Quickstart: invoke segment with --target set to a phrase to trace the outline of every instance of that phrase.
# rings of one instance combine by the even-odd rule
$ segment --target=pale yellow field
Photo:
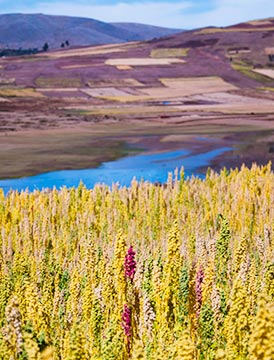
[[[226,82],[222,78],[221,77],[210,77],[198,77],[176,78],[163,78],[159,79],[163,85],[169,88],[184,89],[188,92],[193,93],[191,92],[200,93],[208,92],[227,91],[236,89],[236,87]]]
[[[0,89],[0,96],[11,97],[33,97],[40,98],[45,96],[31,88],[15,89],[17,88],[4,88]]]
[[[111,100],[123,102],[137,101],[160,100],[165,100],[184,97],[193,95],[198,94],[204,94],[211,93],[234,90],[238,88],[226,82],[222,79],[217,77],[201,77],[199,78],[167,78],[159,79],[164,86],[162,87],[146,88],[141,90],[139,95],[130,95],[110,96],[106,95],[105,98]]]
[[[68,92],[68,93],[77,91],[80,89],[78,88],[36,88],[36,91],[41,92],[39,91],[44,92],[57,92],[55,93],[62,92]]]
[[[106,66],[107,65],[118,66],[142,66],[161,65],[169,65],[175,63],[185,63],[185,61],[181,59],[173,58],[121,58],[119,59],[109,59],[105,61]]]
[[[121,71],[127,70],[131,70],[134,68],[132,66],[124,65],[120,65],[116,66],[117,70],[123,70]]]
[[[244,114],[248,113],[261,114],[270,114],[274,113],[274,102],[262,99],[256,99],[244,96],[240,96],[232,94],[222,93],[216,93],[212,94],[195,95],[179,98],[183,105],[177,105],[161,106],[157,105],[153,106],[144,104],[139,106],[135,104],[131,105],[109,106],[102,107],[100,106],[81,106],[81,108],[74,106],[66,107],[66,109],[76,109],[81,110],[93,115],[105,115],[112,116],[141,114],[147,114],[180,113],[212,113],[235,114]],[[201,104],[185,105],[183,101],[198,101],[200,100],[217,102],[212,104]],[[126,98],[129,102],[132,97],[128,95],[117,97],[118,99]],[[273,126],[272,122],[267,120],[266,123],[266,127],[272,128]],[[254,126],[259,125],[261,120],[256,122],[256,119],[251,121]],[[115,97],[108,96],[109,99],[115,99]],[[141,96],[137,96],[135,98],[141,98]],[[195,116],[193,120],[198,120]],[[187,121],[191,120],[188,116]],[[166,97],[165,100],[169,100]]]
[[[204,29],[194,32],[195,35],[206,34],[211,34],[225,32],[246,32],[269,31],[273,31],[274,29],[274,27],[256,28],[242,28],[238,27],[240,28],[226,28],[228,29],[222,28],[208,28]]]
[[[240,114],[251,113],[258,114],[274,112],[274,102],[269,100],[259,99],[254,100],[254,98],[230,93],[226,91],[238,89],[219,78],[211,77],[209,78],[168,79],[160,79],[165,87],[139,89],[139,94],[132,95],[124,89],[120,90],[113,87],[105,88],[85,89],[81,90],[92,96],[122,102],[167,100],[177,98],[182,104],[167,107],[159,106],[152,107],[147,105],[141,107],[137,106],[124,106],[105,109],[86,108],[86,110],[93,114],[102,114],[113,115],[132,114],[140,112],[149,113],[173,112],[177,110],[185,112],[215,112],[229,114]],[[194,101],[212,102],[212,104],[184,104],[185,101]]]
[[[151,57],[154,58],[172,58],[183,57],[188,55],[189,49],[187,48],[161,48],[157,49],[153,49],[150,54]]]
[[[190,105],[180,105],[175,107],[179,109],[185,111],[195,111],[210,112],[233,113],[238,114],[253,113],[255,114],[270,113],[274,112],[274,102],[270,100],[264,99],[260,99],[241,95],[237,94],[233,94],[224,92],[217,92],[215,93],[201,94],[189,96],[187,99],[191,101],[204,101],[212,102],[212,104]]]
[[[255,69],[257,70],[252,70],[255,72],[261,74],[270,78],[274,79],[274,70],[272,69]]]
[[[255,26],[258,25],[270,25],[273,23],[269,20],[255,20],[247,22],[248,24],[255,25]]]
[[[128,92],[118,89],[114,87],[108,87],[104,88],[95,88],[85,89],[81,89],[82,92],[89,95],[90,96],[100,98],[119,97],[128,96],[129,94]]]
[[[259,106],[255,104],[248,105],[248,108],[246,105],[242,104],[219,104],[215,105],[186,105],[178,106],[176,107],[182,111],[189,111],[194,112],[192,111],[209,112],[217,112],[227,114],[244,114],[248,113],[261,114],[267,114],[265,113],[272,114],[274,111],[274,104],[266,104],[262,106]],[[273,128],[273,124],[269,124],[272,126]]]
[[[138,45],[138,42],[128,42],[130,43],[120,44],[116,44],[104,45],[87,47],[80,49],[71,49],[60,51],[56,51],[51,53],[47,53],[48,58],[62,58],[76,56],[95,55],[112,53],[123,52],[127,50],[127,49],[135,46]],[[45,56],[44,52],[43,54],[39,54],[35,56]]]

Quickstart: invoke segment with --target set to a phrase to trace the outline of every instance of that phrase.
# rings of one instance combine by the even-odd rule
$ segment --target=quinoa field
[[[0,327],[0,358],[4,360],[90,360],[116,360],[137,359],[160,360],[222,359],[233,360],[274,360],[274,245],[273,241],[274,199],[274,175],[270,164],[262,167],[255,165],[250,169],[243,166],[240,170],[223,170],[218,174],[209,170],[205,180],[195,178],[185,179],[183,171],[170,175],[165,186],[132,180],[130,188],[98,185],[90,191],[81,183],[78,188],[29,192],[10,191],[6,196],[0,189]]]

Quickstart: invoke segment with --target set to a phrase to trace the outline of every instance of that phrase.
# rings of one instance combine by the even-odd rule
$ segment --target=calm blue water
[[[209,166],[210,161],[217,156],[232,149],[223,147],[209,152],[193,155],[189,152],[185,150],[181,150],[149,154],[136,155],[119,159],[118,160],[104,163],[99,167],[94,169],[55,171],[34,176],[15,179],[0,180],[0,185],[6,194],[11,189],[20,191],[27,189],[30,191],[37,189],[41,190],[47,188],[76,187],[81,180],[88,188],[92,188],[96,183],[103,183],[109,185],[114,183],[118,183],[123,186],[129,186],[134,177],[138,180],[142,179],[146,181],[163,183],[167,180],[169,172],[173,172],[177,168],[184,167],[186,176],[194,175],[203,178],[203,174],[199,172],[199,167]]]

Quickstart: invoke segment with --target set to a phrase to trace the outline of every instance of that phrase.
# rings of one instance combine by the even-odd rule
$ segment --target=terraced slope
[[[11,146],[5,134],[15,136],[13,157],[3,156],[6,168],[12,162],[17,161],[18,146],[27,147],[21,136],[23,131],[34,131],[38,136],[37,144],[41,144],[41,137],[50,136],[50,156],[45,149],[46,158],[52,157],[47,170],[63,167],[68,168],[89,166],[111,158],[110,137],[116,146],[126,145],[153,149],[206,146],[196,139],[200,135],[217,138],[226,145],[236,146],[229,160],[219,159],[215,166],[222,164],[237,166],[244,161],[249,164],[256,160],[261,164],[274,159],[274,84],[272,64],[273,20],[265,20],[223,28],[200,29],[181,33],[157,40],[75,48],[53,51],[33,56],[0,59],[0,130],[3,135],[0,146],[0,164],[2,151]],[[62,135],[77,132],[77,147],[84,135],[83,143],[86,150],[80,149],[78,155],[72,159],[71,154],[72,139]],[[100,147],[104,140],[108,147],[107,152],[102,150],[95,160],[89,149],[98,147],[97,134],[100,134]],[[25,153],[31,163],[32,156],[40,157],[39,151],[30,146]],[[165,143],[163,137],[176,134],[180,137]],[[148,143],[145,138],[146,134],[159,136]],[[70,155],[65,159],[61,155],[64,150]],[[56,141],[51,141],[56,134],[57,128],[59,132]],[[31,164],[29,173],[36,171]],[[90,143],[85,137],[89,134]],[[69,150],[66,142],[69,138]]]

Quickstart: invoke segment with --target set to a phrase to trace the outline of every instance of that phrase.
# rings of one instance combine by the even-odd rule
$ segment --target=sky
[[[136,22],[173,28],[188,29],[210,26],[225,26],[234,24],[245,21],[270,17],[274,17],[274,0],[101,0],[99,1],[91,0],[5,0],[0,0],[0,13],[41,13],[55,15],[62,15],[86,17],[108,22]]]

